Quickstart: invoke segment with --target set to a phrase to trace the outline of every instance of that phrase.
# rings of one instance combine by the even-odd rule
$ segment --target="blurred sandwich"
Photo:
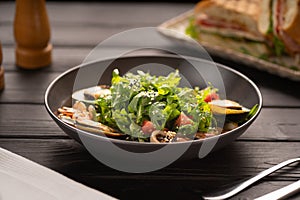
[[[271,55],[275,55],[279,56],[286,52],[292,54],[296,54],[300,53],[299,43],[300,45],[300,27],[299,0],[203,0],[196,5],[194,12],[195,18],[192,20],[190,26],[186,29],[187,33],[201,41],[214,45],[229,48],[258,57],[265,57]]]
[[[300,0],[273,0],[272,11],[273,31],[274,35],[280,39],[284,44],[286,48],[286,52],[287,51],[291,54],[299,54],[300,52]]]

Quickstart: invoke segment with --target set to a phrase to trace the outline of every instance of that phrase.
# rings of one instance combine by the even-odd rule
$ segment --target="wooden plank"
[[[249,177],[286,159],[296,157],[300,154],[298,143],[290,142],[286,143],[254,142],[236,142],[221,150],[216,152],[201,160],[192,160],[173,164],[163,169],[151,173],[131,174],[115,171],[97,161],[81,146],[72,140],[53,140],[0,139],[0,146],[61,173],[77,181],[117,197],[125,196],[140,195],[145,192],[145,188],[154,191],[160,191],[174,189],[176,195],[197,195],[193,191],[205,191]],[[299,169],[293,165],[282,170],[264,179],[263,183],[235,197],[256,197],[290,183],[299,179]]]
[[[268,72],[258,70],[248,66],[242,65],[237,62],[233,62],[223,59],[217,57],[213,57],[214,61],[228,66],[242,73],[251,79],[260,89],[263,95],[264,105],[269,106],[273,106],[284,105],[292,107],[295,106],[299,106],[300,94],[297,89],[299,86],[300,81],[294,81],[267,73]],[[280,91],[280,93],[277,92]]]
[[[72,55],[64,57],[57,54],[58,57],[63,59],[59,60],[55,59],[53,62],[53,66],[51,67],[36,71],[26,71],[18,69],[14,66],[8,67],[8,71],[5,72],[5,77],[6,87],[4,91],[0,95],[0,102],[6,102],[10,103],[14,102],[23,103],[21,102],[30,103],[43,103],[44,93],[47,87],[50,83],[53,80],[63,71],[80,64],[80,59],[75,59],[68,64],[68,58],[73,58]],[[294,92],[297,91],[298,85],[295,83],[291,83],[288,88],[280,85],[286,83],[279,81],[271,87],[268,82],[268,79],[260,79],[259,87],[261,90],[263,97],[263,105],[266,107],[281,107],[300,108],[300,93]],[[79,56],[75,56],[75,58],[81,57]],[[10,71],[15,70],[17,71]]]
[[[80,63],[87,53],[99,42],[120,31],[136,27],[149,26],[154,26],[185,11],[191,5],[179,4],[143,4],[95,3],[47,2],[52,28],[52,41],[54,45],[53,66],[37,71],[29,72],[18,69],[14,66],[12,23],[13,23],[14,7],[14,2],[0,2],[0,25],[1,29],[0,36],[4,51],[4,65],[6,69],[6,90],[0,94],[0,146],[8,149],[59,172],[82,183],[122,199],[130,199],[143,197],[156,198],[158,192],[160,197],[173,198],[199,199],[199,194],[193,191],[206,190],[251,176],[286,159],[299,156],[299,134],[300,94],[298,90],[298,83],[277,77],[233,63],[228,64],[249,76],[261,89],[264,99],[264,108],[256,121],[236,142],[202,160],[195,160],[172,164],[166,168],[155,172],[144,174],[129,174],[115,171],[96,161],[84,148],[64,134],[49,117],[42,104],[44,92],[50,81],[63,71]],[[297,166],[287,168],[267,178],[261,183],[232,199],[251,199],[298,180],[300,172]],[[185,55],[199,56],[196,51],[167,42],[162,47],[170,45],[177,49]],[[106,47],[108,51],[114,51],[124,45],[134,47],[142,45],[126,42]]]
[[[126,30],[139,27],[134,25],[126,27],[111,27],[91,26],[83,27],[79,25],[75,26],[66,26],[63,25],[59,26],[51,26],[51,43],[55,45],[74,46],[95,46],[102,41],[111,36]],[[4,46],[10,46],[15,43],[13,35],[13,28],[11,24],[6,24],[1,27],[0,37]]]
[[[219,191],[222,186],[222,182],[206,181],[200,181],[196,187],[193,182],[187,181],[173,182],[175,181],[148,181],[142,182],[139,180],[136,182],[131,183],[125,182],[127,187],[122,189],[122,191],[116,190],[106,191],[112,195],[117,194],[120,199],[138,199],[146,194],[147,194],[147,197],[142,199],[156,199],[158,195],[160,199],[189,199],[196,200],[201,199],[200,196],[206,192],[211,190],[215,190]],[[281,188],[289,184],[294,183],[291,181],[268,181],[264,182],[261,182],[228,199],[235,200],[242,200],[240,199],[248,200],[256,198]],[[296,194],[288,198],[290,200],[297,200],[300,198],[300,194]],[[149,193],[149,191],[155,191],[155,193]],[[99,189],[100,191],[103,187]]]
[[[259,140],[270,140],[268,141],[275,140],[300,140],[300,124],[299,117],[300,113],[300,109],[273,109],[263,108],[259,116],[249,128],[243,135],[240,139],[247,140],[252,140],[250,139]]]
[[[43,105],[29,105],[11,104],[7,105],[3,104],[0,104],[1,115],[0,116],[0,137],[38,137],[40,138],[53,136],[58,137],[62,137],[69,138],[55,123],[50,117],[47,112]]]
[[[18,102],[22,102],[26,96],[25,102],[31,101],[37,103],[41,103],[43,94],[48,84],[60,73],[70,68],[81,64],[85,58],[92,50],[92,48],[88,48],[76,47],[78,48],[58,47],[53,50],[53,62],[52,66],[41,70],[31,72],[18,69],[14,63],[14,48],[10,47],[3,47],[3,58],[4,60],[3,65],[6,71],[5,75],[6,77],[6,89],[0,97],[1,101],[11,102],[15,101]],[[244,66],[242,67],[236,64],[232,64],[231,67],[243,73],[255,82],[261,90],[263,97],[263,105],[267,107],[300,107],[300,93],[296,92],[298,89],[298,82],[296,82],[281,78]],[[103,51],[108,55],[115,55],[120,49],[126,51],[120,47],[103,47]],[[182,48],[182,55],[190,55],[192,49],[186,49]],[[152,51],[145,51],[144,54],[157,54],[161,55],[163,53]],[[27,85],[21,84],[24,82],[29,83],[30,88]],[[23,93],[26,92],[24,96],[17,95]],[[39,94],[38,96],[34,96],[33,94]],[[274,78],[276,81],[274,84]]]
[[[156,26],[163,22],[184,12],[192,8],[194,4],[183,4],[179,6],[178,4],[160,4],[159,8],[156,4],[140,4],[134,3],[130,4],[114,3],[100,3],[88,4],[77,2],[79,3],[57,3],[49,2],[47,8],[48,10],[51,27],[52,42],[57,45],[95,45],[112,35],[132,28]],[[0,35],[3,45],[14,44],[13,31],[14,7],[14,3],[1,3],[1,7],[5,8],[3,13],[0,16],[1,30]],[[158,11],[161,15],[155,15]]]
[[[128,179],[135,179],[140,176],[147,179],[163,177],[165,178],[177,174],[178,176],[172,178],[175,180],[183,180],[188,177],[191,179],[205,179],[209,178],[219,179],[239,177],[246,177],[254,174],[282,161],[282,157],[286,159],[299,156],[300,150],[296,142],[281,143],[259,142],[236,142],[223,149],[213,153],[209,156],[201,160],[192,160],[174,164],[164,169],[152,173],[152,175],[147,174],[142,174],[135,177],[125,173],[118,173]],[[109,168],[95,160],[83,147],[73,140],[53,139],[0,139],[1,147],[5,148],[39,163],[46,166],[68,173],[68,167],[72,171],[77,171],[83,175],[89,176],[94,173],[103,178],[116,174]],[[299,175],[299,169],[291,167],[287,167],[291,173],[278,173],[275,177],[271,176],[270,179],[296,180]],[[236,172],[233,169],[232,163],[236,163]],[[84,168],[88,168],[92,171],[85,171]],[[238,163],[235,161],[244,161]]]
[[[81,64],[84,62],[85,58],[89,56],[89,54],[93,51],[94,47],[54,47],[52,54],[52,62],[51,66],[40,70],[42,74],[42,72],[63,72],[71,68]],[[6,72],[15,72],[19,73],[19,68],[15,66],[15,48],[6,46],[2,48],[3,54],[3,64]],[[104,59],[108,57],[118,56],[120,53],[120,51],[127,52],[128,49],[123,47],[103,47],[103,53],[94,59]],[[151,53],[151,55],[155,53],[154,51],[146,51]],[[116,53],[119,52],[119,54]]]
[[[284,181],[277,182],[275,181],[264,181],[266,182],[261,182],[239,194],[239,195],[232,198],[233,200],[244,199],[250,199],[257,198],[268,193],[276,190],[286,186],[294,182]],[[296,200],[300,198],[300,194],[299,193],[287,198],[290,200]],[[250,197],[252,198],[249,198]]]
[[[70,68],[74,67],[82,63],[85,57],[89,54],[92,49],[87,47],[85,48],[76,47],[78,48],[58,47],[54,47],[52,54],[52,63],[50,67],[45,68],[40,71],[45,72],[63,72]],[[20,69],[15,65],[15,48],[13,47],[5,47],[5,45],[2,49],[3,55],[3,66],[5,67],[5,71],[7,72],[16,71],[18,74]],[[106,51],[110,51],[109,47]]]
[[[122,26],[118,27],[114,26],[99,26],[95,25],[91,26],[83,26],[77,25],[69,26],[63,25],[51,26],[51,36],[50,41],[54,46],[85,47],[94,47],[114,35],[119,34],[125,31],[132,31],[137,28],[152,27],[156,32],[156,27],[161,23],[157,23],[150,26],[132,25]],[[150,32],[146,29],[144,34],[142,38],[141,35],[135,35],[132,40],[121,39],[112,41],[107,46],[139,46],[153,45],[162,46],[161,43],[153,42],[153,40],[147,40],[146,33]],[[15,43],[13,35],[13,26],[9,24],[5,24],[1,26],[0,38],[3,46],[14,46]],[[172,40],[165,40],[165,44],[172,45]]]
[[[0,102],[5,103],[33,103],[42,104],[44,101],[44,94],[46,89],[50,82],[56,78],[60,73],[42,73],[42,71],[27,71],[21,70],[16,73],[5,72],[5,89],[0,94]]]
[[[43,105],[33,105],[11,104],[0,104],[1,115],[0,116],[0,137],[32,137],[66,136],[58,127],[50,117],[46,111]],[[257,140],[258,141],[300,141],[300,124],[299,119],[300,109],[272,109],[264,108],[257,119],[250,127],[238,140],[247,141]]]
[[[156,3],[144,2],[140,3],[136,2],[111,2],[113,3],[105,2],[54,2],[48,1],[46,5],[50,22],[53,25],[62,23],[71,24],[84,24],[82,25],[91,24],[105,24],[113,26],[118,26],[126,24],[134,24],[147,25],[164,21],[169,19],[193,8],[194,4],[190,3],[179,4],[173,3]],[[14,18],[15,4],[14,2],[0,2],[1,9],[0,18],[0,23],[12,23]]]
[[[52,63],[51,67],[43,69],[43,71],[62,72],[72,67],[82,63],[86,57],[96,49],[102,50],[100,55],[94,59],[103,59],[107,57],[117,57],[126,53],[130,51],[136,50],[134,54],[137,55],[160,55],[169,54],[162,49],[174,49],[174,52],[178,52],[179,54],[191,56],[195,57],[199,57],[200,53],[193,50],[184,46],[176,45],[173,43],[167,43],[170,41],[166,40],[164,44],[159,44],[158,49],[142,49],[144,44],[132,44],[126,47],[122,46],[121,44],[108,46],[107,45],[99,47],[93,46],[88,47],[76,46],[54,46]],[[5,66],[6,71],[15,71],[18,69],[15,65],[15,48],[10,46],[3,46],[2,50],[3,54],[3,66]]]

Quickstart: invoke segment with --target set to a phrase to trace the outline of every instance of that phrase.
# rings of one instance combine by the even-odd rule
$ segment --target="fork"
[[[286,198],[297,193],[299,190],[300,192],[300,180],[297,181],[291,184],[279,189],[262,196],[258,198],[254,199],[255,200],[268,200],[272,199],[273,200],[277,200],[281,199]]]
[[[251,185],[261,179],[278,170],[284,167],[293,163],[298,162],[300,161],[300,158],[293,158],[280,163],[268,169],[263,171],[249,179],[245,181],[230,188],[230,191],[227,190],[219,191],[215,193],[210,193],[202,196],[203,199],[206,200],[221,200],[229,198],[235,195]]]

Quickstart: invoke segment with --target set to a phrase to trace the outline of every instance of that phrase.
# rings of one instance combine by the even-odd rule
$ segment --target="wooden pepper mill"
[[[14,23],[14,33],[16,44],[16,65],[22,68],[27,69],[35,69],[40,68],[51,65],[51,56],[52,46],[49,42],[50,38],[50,30],[45,0],[16,0],[16,9]]]
[[[4,89],[4,68],[2,66],[2,51],[1,42],[0,45],[0,91]]]

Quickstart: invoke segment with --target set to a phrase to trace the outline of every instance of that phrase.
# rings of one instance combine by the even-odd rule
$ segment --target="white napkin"
[[[37,200],[70,200],[68,199],[77,200],[87,199],[90,200],[110,200],[115,198],[83,185],[68,178],[52,170],[42,166],[27,159],[1,148],[0,149],[0,200]]]

